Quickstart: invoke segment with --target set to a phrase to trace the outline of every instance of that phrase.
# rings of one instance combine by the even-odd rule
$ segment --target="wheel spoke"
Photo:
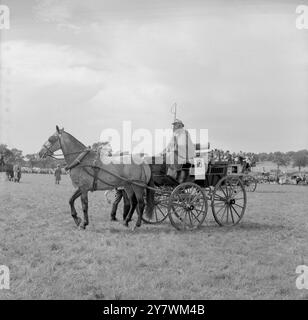
[[[225,202],[225,198],[217,194],[215,194],[214,197],[215,202],[216,201],[221,201]],[[217,198],[215,198],[215,197],[219,197]]]
[[[233,224],[234,224],[234,219],[232,211],[232,207],[230,204],[230,212]]]
[[[227,185],[226,187],[225,185],[226,189],[221,186],[222,187],[220,187],[226,198],[227,197],[228,197]],[[226,191],[226,192],[225,193],[225,191]]]
[[[195,189],[190,193],[189,202],[192,202],[194,198],[195,199],[198,195],[198,190]]]
[[[240,219],[241,217],[238,213],[237,211],[233,206],[232,204],[231,206],[236,214],[237,214],[237,215]]]
[[[191,211],[191,213],[194,217],[199,223],[200,225],[200,220],[198,218],[200,214],[197,216]]]
[[[163,216],[164,218],[165,214],[164,213],[159,206],[157,208]]]
[[[235,205],[243,209],[244,207],[245,206],[241,206],[236,203],[232,204]]]
[[[226,222],[228,225],[229,217],[229,205],[227,205],[227,218]]]
[[[157,210],[154,210],[155,214],[156,221],[158,221]]]
[[[225,205],[219,209],[216,213],[217,216],[222,210],[222,209],[226,208],[226,205]]]
[[[193,223],[191,218],[191,214],[188,212],[187,213],[188,217],[189,217],[190,224],[193,228]]]
[[[221,220],[222,222],[227,208],[227,207],[225,207],[225,209],[221,218]]]

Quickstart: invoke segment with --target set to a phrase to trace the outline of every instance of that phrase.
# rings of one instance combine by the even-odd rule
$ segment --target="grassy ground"
[[[168,221],[158,226],[144,225],[134,233],[124,227],[120,222],[109,222],[110,205],[106,201],[102,192],[91,193],[89,199],[90,224],[86,232],[77,229],[70,215],[68,200],[73,191],[68,175],[63,177],[60,185],[55,185],[52,175],[28,175],[24,174],[20,184],[3,181],[1,175],[0,190],[0,263],[9,266],[11,274],[11,290],[0,290],[0,299],[266,299],[308,299],[308,290],[297,290],[295,284],[296,276],[296,266],[304,263],[308,266],[308,187],[300,186],[259,185],[256,193],[248,193],[248,206],[243,220],[240,225],[233,228],[221,228],[214,223],[210,210],[208,216],[208,225],[197,231],[189,232],[180,232],[175,230]]]

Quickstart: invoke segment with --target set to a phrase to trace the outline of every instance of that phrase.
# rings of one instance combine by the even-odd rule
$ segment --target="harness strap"
[[[93,179],[92,190],[95,191],[97,190],[97,186],[98,174],[100,169],[97,167],[93,167],[94,173]]]
[[[86,167],[93,168],[91,169],[97,168],[99,173],[100,169],[101,170],[119,179],[128,183],[128,184],[132,184],[145,188],[147,188],[155,190],[155,189],[150,187],[145,183],[141,182],[140,180],[130,179],[122,177],[117,174],[114,173],[99,166],[87,164],[81,164],[80,167],[82,167],[85,171],[88,174],[94,178],[94,175],[87,170]],[[102,182],[102,183],[106,184],[115,188],[116,186],[109,183],[103,180],[97,176],[97,180]]]
[[[83,170],[89,175],[92,177],[93,177],[92,190],[92,191],[96,191],[97,189],[97,181],[99,181],[113,188],[117,187],[116,186],[109,183],[105,181],[98,177],[98,172],[99,174],[100,169],[99,167],[89,166],[88,167],[92,168],[94,172],[93,174],[84,166],[83,165]]]
[[[80,154],[71,164],[66,166],[65,169],[66,170],[70,170],[80,164],[81,162],[91,150],[91,149],[87,148],[89,149],[87,149]]]

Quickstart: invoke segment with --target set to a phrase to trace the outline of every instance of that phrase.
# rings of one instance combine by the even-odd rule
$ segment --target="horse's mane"
[[[64,133],[69,136],[70,136],[72,140],[80,145],[80,147],[85,148],[86,148],[86,146],[73,136],[69,133],[65,131],[62,132]]]

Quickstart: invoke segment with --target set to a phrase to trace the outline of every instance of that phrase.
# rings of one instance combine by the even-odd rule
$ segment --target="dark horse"
[[[13,180],[14,176],[13,165],[8,163],[6,163],[5,164],[4,159],[2,155],[0,158],[0,172],[5,172],[8,180],[11,181]]]
[[[98,157],[97,152],[90,149],[68,133],[56,126],[57,131],[48,140],[43,146],[39,153],[40,157],[52,156],[56,151],[61,149],[67,164],[67,170],[70,170],[70,176],[73,184],[77,189],[71,198],[69,202],[71,209],[71,214],[77,226],[84,229],[89,224],[88,213],[88,191],[109,190],[123,186],[130,201],[131,207],[129,212],[125,220],[125,224],[127,227],[133,213],[133,206],[134,196],[136,197],[138,218],[136,222],[136,227],[140,227],[144,208],[144,189],[146,188],[146,192],[147,208],[146,212],[147,216],[151,217],[153,213],[154,199],[154,190],[145,187],[154,185],[151,175],[151,169],[149,165],[145,164],[130,164],[116,163],[104,164]],[[80,196],[84,215],[83,221],[78,216],[74,204],[75,200]]]

